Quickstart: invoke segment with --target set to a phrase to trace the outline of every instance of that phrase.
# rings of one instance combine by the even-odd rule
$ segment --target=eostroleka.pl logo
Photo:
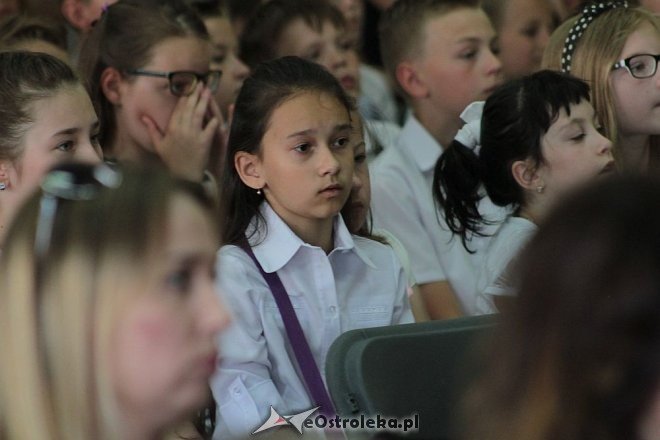
[[[251,434],[256,434],[272,428],[284,426],[293,426],[301,435],[304,429],[334,429],[355,430],[378,431],[407,432],[416,432],[419,428],[419,415],[417,414],[402,419],[383,417],[379,415],[373,416],[368,416],[362,415],[358,417],[350,418],[342,418],[338,416],[328,417],[322,414],[312,417],[312,415],[319,407],[313,408],[294,415],[280,415],[271,405],[271,410],[269,418]]]
[[[293,426],[301,435],[303,424],[309,416],[319,408],[318,407],[290,416],[282,416],[271,406],[271,412],[269,417],[264,424],[255,430],[252,434],[256,434],[265,430],[280,426]]]

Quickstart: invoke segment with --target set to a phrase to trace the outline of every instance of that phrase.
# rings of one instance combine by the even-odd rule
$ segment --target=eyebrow
[[[480,38],[476,37],[465,37],[456,41],[457,44],[464,43],[478,43],[482,40]]]
[[[484,41],[491,42],[497,39],[497,35],[494,36],[490,38],[486,37],[487,38],[476,36],[471,36],[465,37],[460,39],[455,42],[457,44],[469,43],[473,43],[478,44]]]
[[[291,138],[295,137],[308,135],[315,132],[317,130],[311,129],[306,129],[308,130],[304,130],[297,132],[293,133],[287,136],[287,138]],[[334,127],[332,132],[334,133],[346,130],[352,128],[350,123],[346,123],[348,124],[341,124]]]
[[[563,130],[567,129],[576,124],[584,123],[587,120],[583,118],[575,118],[571,117],[565,124],[562,125],[560,129]]]
[[[588,123],[590,120],[589,118],[585,118],[579,117],[577,118],[571,117],[559,130],[563,132],[564,131],[570,128],[572,125],[577,124],[581,124]],[[597,122],[598,118],[596,114],[594,113],[592,118],[591,118],[591,122],[593,123]]]
[[[80,128],[74,127],[73,128],[69,128],[62,130],[59,131],[53,134],[53,136],[65,135],[69,135],[74,134],[81,130]],[[100,127],[100,121],[96,121],[91,125],[92,131]]]

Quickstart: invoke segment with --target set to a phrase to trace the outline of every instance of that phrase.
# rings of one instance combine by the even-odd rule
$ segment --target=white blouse
[[[372,207],[374,226],[388,230],[398,238],[408,252],[413,274],[419,285],[440,281],[449,281],[467,315],[478,314],[475,306],[478,294],[477,273],[480,267],[483,250],[509,213],[508,209],[494,205],[487,196],[479,202],[478,209],[482,216],[490,222],[481,229],[485,236],[473,236],[469,243],[470,248],[474,253],[467,252],[458,236],[452,233],[446,223],[442,211],[437,208],[432,192],[435,165],[443,150],[441,146],[414,116],[410,115],[395,146],[388,148],[374,160],[371,170]]]
[[[255,256],[266,272],[277,272],[288,294],[321,374],[325,378],[326,355],[331,344],[339,335],[347,330],[414,322],[406,294],[407,281],[395,253],[389,246],[350,234],[340,216],[336,217],[334,225],[334,248],[328,255],[321,248],[304,243],[268,205],[264,202],[261,209],[267,229],[267,235],[250,239]],[[237,246],[227,245],[220,249],[217,263],[218,283],[222,298],[233,313],[233,321],[229,329],[222,333],[219,342],[222,361],[210,383],[218,408],[216,418],[217,426],[214,439],[242,437],[252,432],[268,418],[271,404],[279,414],[290,415],[313,407],[287,336],[277,305],[263,277],[249,256]]]
[[[511,265],[515,263],[520,252],[537,230],[537,226],[526,218],[511,216],[505,222],[492,239],[485,251],[484,262],[478,275],[479,295],[477,299],[477,308],[479,313],[483,314],[498,313],[493,296],[515,296],[509,271],[513,269]]]

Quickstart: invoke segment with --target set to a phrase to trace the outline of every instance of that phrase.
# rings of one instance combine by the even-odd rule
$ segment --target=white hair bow
[[[481,143],[480,141],[481,121],[485,101],[476,101],[469,104],[461,114],[460,117],[465,123],[455,136],[455,140],[474,151],[478,156]]]

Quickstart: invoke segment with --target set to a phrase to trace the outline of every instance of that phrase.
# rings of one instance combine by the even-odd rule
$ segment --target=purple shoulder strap
[[[252,259],[267,283],[273,295],[284,323],[288,338],[293,348],[297,361],[310,394],[316,405],[320,406],[320,413],[329,416],[335,416],[334,406],[326,389],[319,370],[314,359],[288,295],[277,273],[266,273],[257,259],[248,242],[244,241],[239,245]]]

